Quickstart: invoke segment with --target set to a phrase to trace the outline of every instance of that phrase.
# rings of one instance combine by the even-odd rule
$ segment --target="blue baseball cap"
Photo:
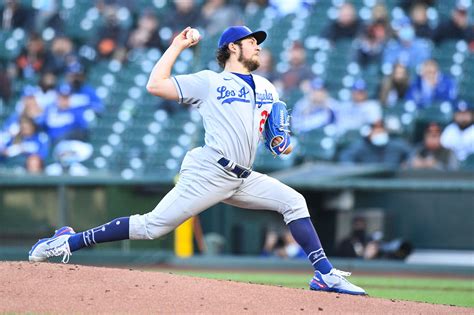
[[[69,64],[67,68],[67,73],[74,74],[82,73],[84,69],[84,68],[81,63],[77,62],[72,62],[74,63]]]
[[[315,77],[311,82],[311,88],[316,89],[314,90],[319,90],[325,88],[325,85],[324,80],[319,77]]]
[[[352,87],[352,90],[355,91],[365,91],[367,87],[367,86],[366,82],[362,79],[357,79],[354,83]]]
[[[231,26],[226,29],[222,34],[219,40],[218,47],[219,48],[247,37],[253,37],[257,40],[257,44],[261,44],[267,37],[267,33],[263,31],[258,31],[252,32],[248,27],[244,26]]]
[[[35,95],[38,90],[37,88],[31,85],[28,85],[23,88],[22,95],[24,97],[30,97]]]
[[[60,85],[57,90],[59,95],[67,96],[71,94],[72,92],[72,88],[69,84],[65,83],[64,83]]]
[[[473,107],[468,103],[464,100],[459,100],[454,103],[454,112],[464,112],[468,111],[473,110]]]
[[[394,20],[393,20],[391,24],[392,28],[397,31],[398,31],[404,27],[412,26],[412,23],[409,17],[408,17],[404,15]]]

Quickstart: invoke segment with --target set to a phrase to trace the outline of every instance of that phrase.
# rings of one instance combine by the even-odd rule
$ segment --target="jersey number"
[[[269,114],[268,111],[264,110],[263,112],[262,110],[261,117],[262,119],[260,120],[259,129],[260,133],[263,132],[263,127]]]

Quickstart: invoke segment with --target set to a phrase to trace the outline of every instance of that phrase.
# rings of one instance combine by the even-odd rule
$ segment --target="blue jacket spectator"
[[[57,103],[50,106],[46,109],[43,119],[44,128],[53,143],[55,144],[62,140],[84,140],[87,138],[88,130],[88,124],[84,117],[85,107],[71,107],[71,96],[72,90],[70,86],[66,84],[59,86],[58,93],[59,94]]]
[[[0,161],[6,162],[10,165],[16,165],[25,167],[30,172],[36,173],[41,171],[43,167],[44,161],[48,155],[49,151],[49,141],[47,135],[43,133],[38,133],[36,125],[32,119],[26,116],[22,116],[19,123],[20,127],[20,131],[15,137],[11,137],[9,141],[0,148]]]
[[[337,101],[330,96],[325,88],[324,83],[320,78],[314,78],[311,83],[311,88],[308,94],[298,101],[295,105],[292,116],[292,122],[293,130],[298,133],[303,133],[335,123],[335,115],[334,108],[337,107]]]
[[[343,134],[348,131],[354,130],[358,130],[363,126],[372,124],[382,119],[382,109],[379,102],[377,100],[368,98],[367,83],[362,79],[357,79],[354,83],[352,88],[350,101],[341,103],[336,110],[337,129],[339,134]]]
[[[372,128],[368,136],[360,140],[349,145],[346,149],[342,151],[339,160],[346,163],[365,164],[382,164],[394,168],[398,168],[409,159],[411,148],[408,143],[401,139],[393,138],[389,135],[382,122],[381,121],[372,125]]]
[[[20,127],[20,116],[26,116],[30,118],[37,124],[41,124],[42,117],[44,110],[38,102],[36,98],[37,88],[27,85],[23,90],[22,97],[19,101],[16,106],[16,110],[5,120],[2,126],[2,130],[8,133],[11,137],[15,137],[19,133]]]
[[[97,114],[101,114],[104,110],[104,106],[102,100],[98,96],[96,92],[95,88],[85,83],[85,76],[84,67],[79,63],[77,62],[70,65],[67,72],[67,78],[69,83],[72,88],[72,92],[70,106],[73,108],[80,108],[91,109]]]
[[[409,68],[414,69],[425,61],[431,57],[431,47],[430,42],[424,39],[417,38],[415,35],[415,30],[408,20],[402,20],[395,23],[395,27],[397,39],[391,39],[386,46],[383,55],[383,64],[392,66],[397,63],[405,65]]]
[[[407,98],[408,100],[412,100],[416,103],[418,108],[425,108],[430,106],[433,102],[442,101],[454,101],[457,96],[457,87],[455,81],[447,75],[440,72],[437,62],[433,60],[428,60],[422,65],[421,73],[412,84],[408,91]]]

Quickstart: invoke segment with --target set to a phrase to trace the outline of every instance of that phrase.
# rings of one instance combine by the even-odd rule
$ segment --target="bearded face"
[[[238,61],[242,63],[250,72],[255,71],[260,66],[260,62],[259,58],[257,54],[253,54],[250,58],[244,56],[244,49],[242,43],[239,43],[240,50],[239,52]]]

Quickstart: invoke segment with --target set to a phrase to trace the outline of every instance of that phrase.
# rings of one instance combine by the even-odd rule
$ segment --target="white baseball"
[[[200,34],[198,30],[193,28],[192,28],[190,29],[189,29],[186,35],[187,38],[192,40],[194,42],[198,41],[200,37]]]

